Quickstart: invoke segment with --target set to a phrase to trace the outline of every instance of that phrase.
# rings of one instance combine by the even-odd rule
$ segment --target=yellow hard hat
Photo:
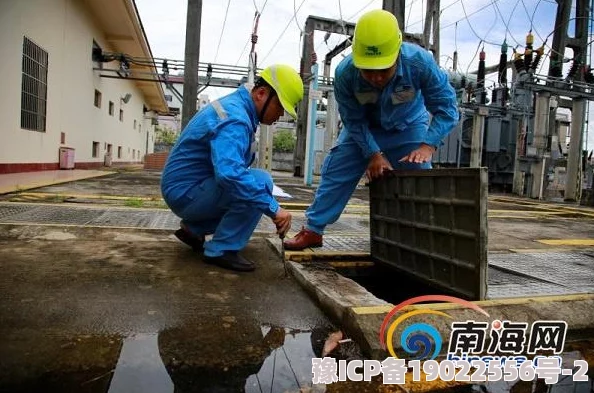
[[[402,34],[395,16],[391,13],[387,11],[378,9],[368,12],[361,16],[356,24],[355,29],[352,47],[352,56],[355,67],[362,69],[367,69],[376,70],[389,68],[395,64],[402,42]]]
[[[286,112],[296,119],[297,117],[295,106],[302,100],[304,93],[303,83],[301,78],[297,72],[290,66],[281,64],[276,64],[265,68],[260,75],[275,91],[279,98],[279,100]]]

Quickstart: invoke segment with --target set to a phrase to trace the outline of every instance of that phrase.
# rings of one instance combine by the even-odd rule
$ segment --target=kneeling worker
[[[205,262],[236,271],[251,271],[255,269],[254,264],[240,255],[239,251],[245,247],[263,214],[271,218],[275,224],[279,235],[283,236],[291,227],[291,214],[280,207],[272,194],[273,183],[270,174],[262,170],[249,168],[255,157],[255,133],[259,124],[273,124],[286,111],[296,119],[296,106],[303,97],[303,83],[298,73],[291,67],[284,65],[273,65],[263,70],[251,91],[243,85],[233,93],[213,102],[193,117],[185,128],[170,154],[162,174],[161,189],[165,201],[172,211],[182,219],[180,229],[174,233],[178,238],[198,252],[204,251]],[[213,234],[212,240],[204,242],[207,234]]]

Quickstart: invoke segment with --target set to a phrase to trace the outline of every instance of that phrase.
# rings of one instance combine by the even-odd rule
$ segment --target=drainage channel
[[[498,253],[488,255],[487,290],[487,299],[556,295],[566,295],[582,293],[594,293],[594,254],[590,252],[566,252]],[[368,237],[327,235],[324,239],[324,247],[298,252],[286,251],[286,259],[316,266],[330,266],[342,275],[355,281],[379,298],[393,304],[411,297],[410,293],[429,294],[447,294],[457,296],[455,292],[418,280],[404,272],[386,266],[373,260],[370,255],[370,243]]]
[[[391,355],[380,344],[381,326],[389,326],[394,336],[389,336],[399,357],[408,358],[419,354],[403,350],[400,343],[406,334],[405,329],[415,322],[435,326],[442,340],[441,357],[449,346],[452,321],[467,321],[472,318],[478,321],[507,321],[525,323],[530,326],[538,321],[565,321],[568,325],[564,351],[560,353],[563,369],[573,368],[573,360],[587,361],[591,366],[594,362],[592,334],[594,330],[594,295],[578,294],[582,292],[594,292],[594,257],[589,252],[544,252],[532,254],[499,254],[489,255],[487,300],[472,303],[488,312],[486,320],[477,317],[458,304],[421,304],[392,313],[395,305],[412,298],[429,295],[456,295],[456,293],[423,282],[372,259],[362,240],[358,242],[351,239],[345,243],[366,251],[338,253],[333,247],[332,236],[325,236],[325,248],[286,253],[286,257],[292,273],[302,286],[363,350],[366,356],[380,361]],[[504,381],[447,386],[448,391],[459,393],[472,392],[510,392],[535,391],[563,393],[591,392],[593,387],[592,372],[581,382],[566,376],[565,371],[554,385],[545,385],[542,380],[526,381]],[[444,321],[422,315],[425,309],[451,317]],[[486,343],[494,338],[487,334]],[[555,273],[564,268],[564,275]],[[418,314],[405,322],[409,315]]]

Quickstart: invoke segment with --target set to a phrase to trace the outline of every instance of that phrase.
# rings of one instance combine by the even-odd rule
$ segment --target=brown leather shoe
[[[310,248],[321,247],[323,244],[323,236],[317,233],[302,227],[301,231],[298,233],[291,239],[284,241],[284,246],[286,250],[290,250],[297,251],[302,250],[306,248]]]

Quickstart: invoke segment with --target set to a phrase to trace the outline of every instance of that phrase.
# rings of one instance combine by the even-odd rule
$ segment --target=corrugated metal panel
[[[458,148],[461,130],[461,123],[459,123],[454,130],[453,129],[443,141],[443,143],[437,150],[434,154],[432,159],[434,163],[439,164],[457,164]]]
[[[485,299],[487,286],[487,168],[464,168],[460,169],[436,169],[417,171],[395,171],[378,181],[372,182],[370,191],[371,231],[371,256],[377,261],[404,271],[429,284],[455,292],[458,296],[472,300]]]

